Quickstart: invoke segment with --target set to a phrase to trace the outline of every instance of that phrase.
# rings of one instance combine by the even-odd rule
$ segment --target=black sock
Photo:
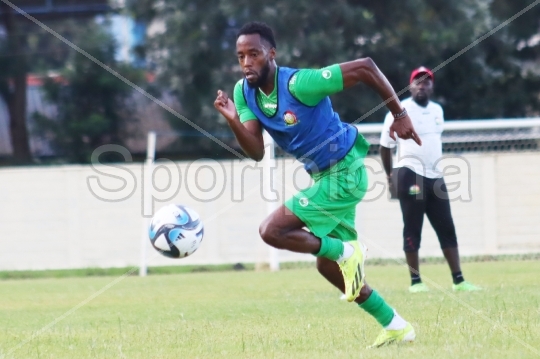
[[[422,283],[422,282],[421,278],[419,274],[412,274],[411,272],[411,285],[413,285],[417,284]]]
[[[459,272],[452,273],[453,283],[457,285],[458,284],[462,283],[464,280],[463,276],[461,271]]]

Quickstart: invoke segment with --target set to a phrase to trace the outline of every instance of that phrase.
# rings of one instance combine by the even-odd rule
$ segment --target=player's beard
[[[268,60],[265,65],[263,67],[260,72],[260,74],[256,81],[253,83],[248,82],[250,81],[246,81],[249,87],[252,88],[258,88],[265,84],[267,80],[270,71],[270,67],[269,62]]]
[[[418,92],[414,97],[413,95],[413,100],[417,103],[422,106],[426,106],[428,104],[429,100],[429,93],[426,91],[422,91],[424,92]]]

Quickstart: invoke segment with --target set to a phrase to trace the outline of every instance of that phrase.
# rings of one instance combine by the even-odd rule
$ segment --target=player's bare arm
[[[256,161],[261,161],[264,156],[264,141],[262,135],[262,128],[258,120],[248,121],[242,124],[239,118],[234,104],[225,92],[218,90],[217,97],[214,103],[215,108],[224,116],[233,132],[242,149],[246,154],[247,156]]]
[[[390,128],[390,137],[396,141],[395,134],[399,137],[405,139],[413,139],[417,144],[421,145],[421,140],[415,131],[411,121],[408,115],[399,116],[404,110],[395,92],[387,79],[379,69],[371,58],[364,58],[340,64],[343,78],[343,88],[349,88],[361,82],[373,88],[379,95],[382,99],[386,100],[390,99],[386,105],[395,118],[396,118]]]

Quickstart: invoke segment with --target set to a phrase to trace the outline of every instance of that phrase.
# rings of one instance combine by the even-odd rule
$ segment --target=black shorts
[[[409,168],[404,167],[394,170],[393,176],[397,176],[395,183],[397,184],[397,195],[400,202],[403,218],[404,225],[403,234],[404,244],[403,248],[405,252],[412,252],[417,251],[420,247],[422,227],[425,213],[437,235],[442,249],[457,247],[457,238],[451,212],[448,192],[443,178],[427,178],[417,174]]]

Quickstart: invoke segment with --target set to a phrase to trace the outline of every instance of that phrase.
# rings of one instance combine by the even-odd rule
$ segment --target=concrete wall
[[[199,161],[192,163],[163,161],[154,169],[154,210],[168,203],[186,204],[200,213],[205,225],[205,237],[199,250],[190,257],[179,260],[168,259],[158,254],[142,236],[144,202],[141,164],[85,166],[69,166],[10,168],[0,169],[0,270],[135,266],[140,263],[141,239],[147,244],[148,266],[168,265],[252,262],[268,261],[269,249],[258,236],[258,226],[267,214],[269,205],[263,198],[264,175],[260,164],[250,161]],[[540,252],[540,187],[537,183],[540,176],[540,152],[472,154],[445,159],[446,180],[452,190],[452,208],[462,255],[468,255]],[[369,158],[366,163],[369,169],[372,189],[358,208],[357,224],[361,239],[369,246],[369,257],[402,258],[401,215],[398,203],[387,198],[382,167],[376,158]],[[310,182],[299,164],[290,160],[279,160],[275,186],[279,202]],[[438,242],[426,218],[421,252],[422,256],[441,256]],[[280,261],[314,260],[312,256],[280,251]]]

